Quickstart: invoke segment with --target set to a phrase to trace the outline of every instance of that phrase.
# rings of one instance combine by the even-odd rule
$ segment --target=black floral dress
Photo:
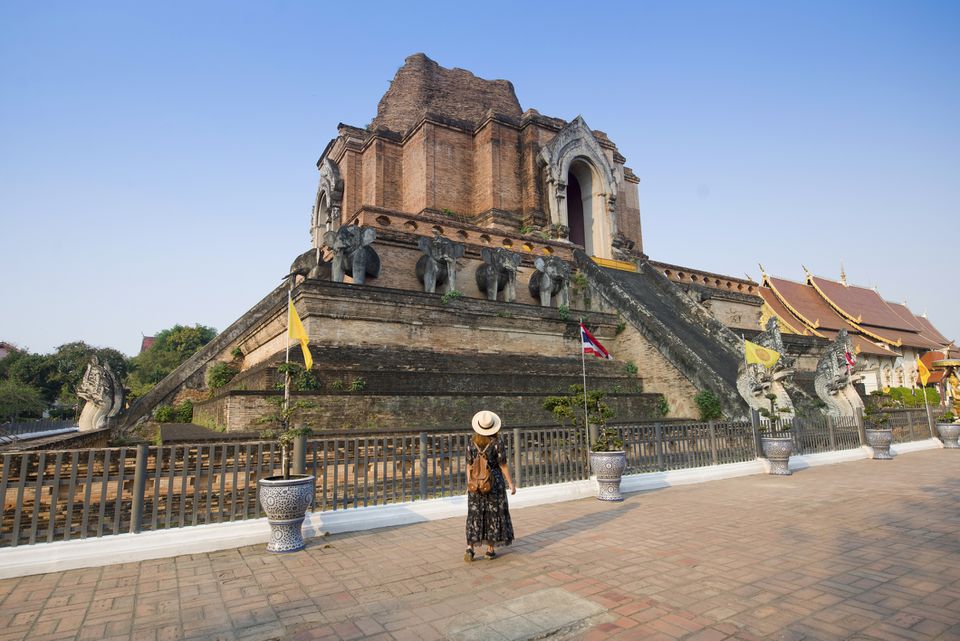
[[[466,524],[466,539],[468,545],[484,544],[498,546],[506,546],[511,544],[514,538],[514,533],[508,507],[506,481],[499,465],[507,463],[507,455],[502,441],[498,438],[491,442],[486,452],[487,461],[491,480],[491,491],[486,494],[468,492],[468,510]],[[469,443],[466,459],[468,466],[480,452],[472,439]]]

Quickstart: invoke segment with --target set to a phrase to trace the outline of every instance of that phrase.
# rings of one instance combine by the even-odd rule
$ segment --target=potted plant
[[[957,442],[960,437],[960,417],[955,417],[952,412],[948,411],[939,418],[937,425],[937,429],[945,449],[955,449],[960,448],[960,443]]]
[[[768,392],[765,396],[770,404],[770,409],[762,408],[757,412],[766,419],[766,423],[761,421],[758,428],[761,433],[761,448],[765,457],[770,463],[769,475],[791,475],[792,473],[789,469],[789,459],[795,448],[793,438],[789,436],[777,435],[789,431],[791,424],[783,421],[782,415],[790,412],[788,408],[779,408],[776,403],[777,395]],[[766,435],[769,430],[772,435]]]
[[[304,427],[295,427],[292,422],[294,414],[308,405],[301,402],[289,403],[281,397],[275,399],[276,411],[263,419],[272,425],[261,432],[264,437],[276,441],[281,451],[281,474],[258,479],[257,485],[259,501],[268,519],[271,529],[270,540],[267,545],[267,551],[279,553],[299,551],[305,546],[301,530],[306,511],[313,501],[315,490],[315,477],[309,474],[290,474],[291,454],[295,438],[309,434],[311,429]]]
[[[606,422],[614,415],[613,411],[605,401],[606,392],[602,390],[595,390],[585,393],[581,385],[570,385],[567,396],[548,396],[543,405],[544,409],[551,410],[562,426],[569,420],[576,426],[596,427],[597,431],[589,455],[591,469],[598,482],[598,499],[609,501],[620,501],[624,499],[619,491],[622,475],[626,465],[624,443],[617,430],[606,427]]]
[[[893,429],[886,426],[889,421],[889,416],[879,408],[869,403],[864,410],[864,430],[867,443],[873,450],[873,459],[880,460],[892,460],[893,458],[889,449],[893,439]]]

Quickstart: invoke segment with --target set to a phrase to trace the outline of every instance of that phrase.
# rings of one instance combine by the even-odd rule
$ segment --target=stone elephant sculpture
[[[478,288],[487,294],[488,300],[496,301],[498,292],[504,289],[504,302],[514,302],[516,298],[516,279],[522,259],[521,255],[502,248],[482,248],[481,253],[484,264],[478,266],[475,275]]]
[[[421,237],[417,243],[424,255],[419,258],[416,267],[416,274],[418,279],[424,286],[424,291],[435,294],[436,286],[446,283],[446,292],[456,291],[456,261],[464,255],[465,246],[435,234],[433,238]]]
[[[287,276],[289,284],[295,285],[298,276],[304,279],[320,279],[329,276],[331,269],[330,263],[323,260],[320,248],[312,248],[297,257],[291,265]]]
[[[355,284],[364,284],[366,277],[375,278],[380,274],[380,258],[374,249],[370,246],[376,238],[376,230],[372,228],[362,228],[355,225],[341,226],[337,231],[327,231],[324,235],[324,244],[330,248],[334,254],[331,265],[331,281],[336,282],[343,282],[344,275],[351,276]]]
[[[528,288],[532,297],[540,300],[541,306],[550,307],[552,297],[556,296],[558,305],[569,305],[569,282],[571,274],[571,266],[560,258],[553,256],[537,257],[534,262],[536,270],[531,276]]]

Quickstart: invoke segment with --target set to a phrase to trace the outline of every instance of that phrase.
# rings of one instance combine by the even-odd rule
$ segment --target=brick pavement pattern
[[[126,640],[207,639],[214,640],[325,639],[398,641],[471,638],[471,622],[485,621],[488,640],[535,637],[559,628],[550,611],[551,601],[573,611],[558,594],[601,615],[562,628],[552,638],[625,641],[816,640],[960,640],[960,458],[955,451],[931,450],[898,456],[894,461],[862,461],[808,469],[787,477],[755,476],[629,495],[620,505],[585,500],[514,510],[517,541],[494,561],[462,562],[464,523],[454,519],[316,539],[302,554],[270,555],[260,546],[0,581],[0,641],[69,639]],[[528,627],[510,627],[508,617]]]

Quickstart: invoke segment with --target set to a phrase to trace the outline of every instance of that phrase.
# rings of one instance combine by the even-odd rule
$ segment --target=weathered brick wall
[[[421,427],[425,428],[469,426],[471,418],[480,409],[489,409],[498,413],[506,425],[557,424],[551,413],[541,408],[547,394],[505,395],[496,394],[428,395],[383,395],[364,393],[296,393],[296,399],[308,402],[310,406],[301,412],[295,421],[319,430],[360,430]],[[230,431],[247,431],[263,428],[262,418],[274,409],[267,394],[251,392],[235,392],[226,396],[195,406],[195,422],[206,424],[217,417],[230,424]],[[659,414],[656,408],[660,396],[652,394],[611,394],[606,398],[614,410],[616,420],[640,420],[657,418]]]
[[[661,394],[667,400],[670,418],[699,418],[699,411],[693,399],[698,392],[695,386],[672,364],[664,358],[660,351],[632,326],[628,325],[608,348],[618,359],[634,361],[646,392]]]
[[[407,58],[378,105],[377,114],[370,126],[371,131],[382,128],[402,134],[418,123],[426,113],[435,113],[477,124],[489,110],[518,118],[521,111],[512,84],[505,80],[488,80],[480,78],[465,69],[446,69],[420,52]]]

